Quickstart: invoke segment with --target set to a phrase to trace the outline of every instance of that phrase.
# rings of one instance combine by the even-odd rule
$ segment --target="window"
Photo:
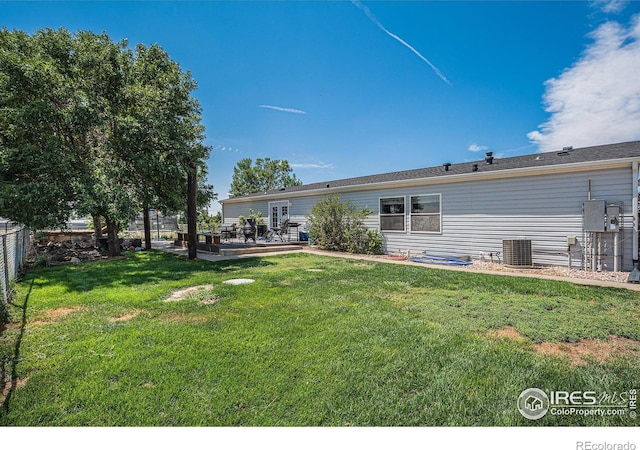
[[[405,197],[396,197],[392,198],[380,198],[380,231],[405,231]]]
[[[411,196],[411,232],[437,233],[441,233],[441,197],[439,193],[435,195]]]

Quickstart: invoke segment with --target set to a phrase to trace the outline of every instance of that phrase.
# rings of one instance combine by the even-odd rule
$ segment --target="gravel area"
[[[531,269],[516,269],[507,267],[500,263],[477,260],[473,260],[471,265],[467,266],[455,266],[454,268],[458,270],[464,270],[503,273],[512,273],[526,276],[527,275],[535,276],[538,275],[558,277],[562,277],[575,280],[579,279],[618,283],[623,283],[634,288],[639,285],[626,283],[630,272],[611,272],[607,271],[601,272],[586,271],[578,269],[569,269],[568,267],[554,266],[549,267],[545,266],[535,267]],[[381,260],[403,262],[407,262],[407,256],[402,254],[372,255],[356,255],[319,250],[314,247],[310,247],[306,250],[313,253],[344,257],[348,257],[360,259]],[[435,268],[445,268],[448,266],[426,264],[424,265]]]
[[[577,279],[585,279],[616,282],[626,283],[630,272],[599,272],[587,271],[576,269],[570,269],[567,267],[536,267],[532,269],[515,269],[507,267],[501,264],[483,261],[473,261],[472,265],[465,267],[472,270],[483,270],[501,272],[506,272],[537,275],[543,275],[572,278]]]

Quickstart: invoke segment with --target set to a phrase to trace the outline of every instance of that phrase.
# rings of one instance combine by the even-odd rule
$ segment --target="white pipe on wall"
[[[613,268],[614,272],[618,272],[619,270],[618,254],[619,238],[618,239],[619,233],[617,232],[615,233],[614,234],[614,244],[613,242],[614,248],[614,266]]]
[[[633,243],[632,252],[631,256],[633,261],[638,260],[638,249],[639,245],[638,234],[638,184],[639,170],[638,161],[634,161],[632,164],[632,225],[633,223],[632,232],[632,239]]]

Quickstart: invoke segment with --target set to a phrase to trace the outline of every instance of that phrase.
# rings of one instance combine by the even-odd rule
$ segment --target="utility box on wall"
[[[605,200],[590,200],[583,203],[583,226],[585,232],[602,232],[606,231],[605,218]]]
[[[617,232],[621,230],[622,226],[622,215],[623,211],[622,202],[609,202],[609,204],[604,200],[592,200],[583,202],[583,226],[585,232]]]
[[[621,218],[622,207],[618,205],[613,205],[611,204],[606,206],[606,225],[607,231],[615,232],[620,231],[621,223],[620,224]]]

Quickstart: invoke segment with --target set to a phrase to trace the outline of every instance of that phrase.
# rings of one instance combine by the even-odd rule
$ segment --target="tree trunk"
[[[118,226],[116,222],[112,221],[107,217],[105,217],[106,224],[107,228],[108,248],[108,254],[113,257],[121,255],[121,248],[120,243],[118,237]]]
[[[146,205],[143,211],[144,227],[145,250],[151,250],[151,226],[149,209]]]
[[[188,259],[193,260],[197,258],[197,245],[198,241],[197,234],[197,197],[198,185],[197,170],[195,162],[191,161],[189,164],[187,175],[187,221],[188,243]]]
[[[93,217],[92,215],[96,242],[96,246],[98,244],[97,240],[103,237],[102,234],[102,229],[101,216],[99,215],[94,215]]]

